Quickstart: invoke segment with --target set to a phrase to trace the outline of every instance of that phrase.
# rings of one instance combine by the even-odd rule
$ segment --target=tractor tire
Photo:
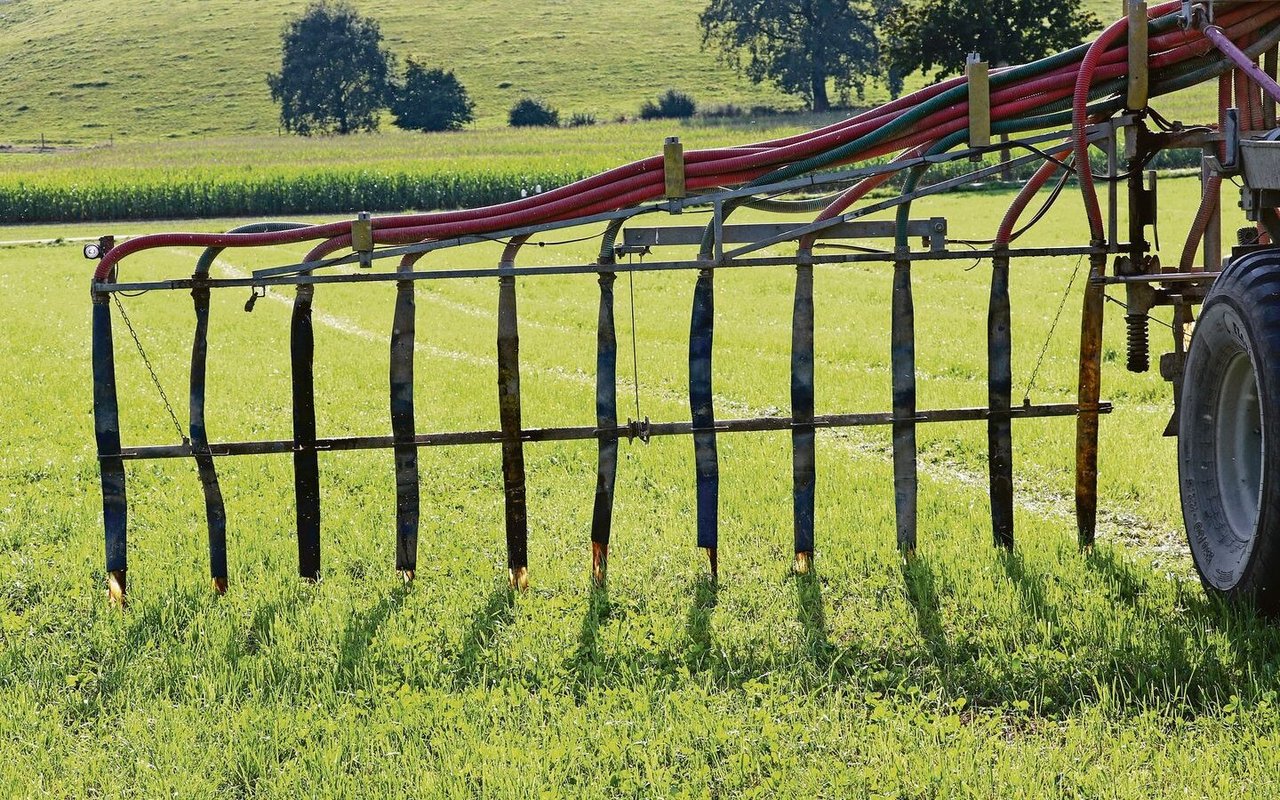
[[[1207,593],[1250,604],[1271,617],[1280,614],[1280,248],[1249,253],[1230,264],[1212,285],[1196,323],[1185,366],[1179,415],[1178,466],[1182,509],[1194,563]]]

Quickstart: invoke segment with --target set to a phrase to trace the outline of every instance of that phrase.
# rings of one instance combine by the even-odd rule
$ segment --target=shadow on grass
[[[94,706],[110,707],[126,687],[138,685],[136,673],[141,663],[164,649],[183,646],[185,632],[201,612],[216,599],[208,591],[191,588],[179,589],[175,587],[174,591],[161,593],[143,603],[132,603],[125,612],[124,632],[113,641],[109,650],[100,656],[99,677],[92,692],[84,692],[85,702],[79,705],[78,712],[88,716],[95,714]],[[163,680],[162,676],[152,676],[152,680]],[[121,613],[113,609],[110,613]]]
[[[1055,625],[1059,624],[1058,608],[1047,598],[1046,581],[1050,579],[1042,573],[1036,573],[1029,568],[1022,553],[1015,550],[997,550],[995,555],[1002,565],[1008,578],[1019,593],[1025,614],[1032,618],[1042,619]]]
[[[917,629],[929,650],[935,657],[944,658],[948,655],[946,636],[942,620],[937,576],[928,555],[918,554],[907,558],[902,562],[901,570],[906,596],[915,614]]]
[[[445,671],[454,690],[510,682],[534,690],[549,678],[580,701],[601,688],[646,682],[676,688],[693,679],[711,690],[740,690],[748,681],[782,679],[800,694],[852,688],[891,695],[915,688],[966,698],[971,706],[1000,708],[1026,700],[1042,713],[1057,714],[1100,701],[1175,707],[1185,716],[1214,711],[1231,695],[1255,699],[1280,682],[1280,628],[1251,613],[1207,598],[1192,584],[1167,585],[1159,574],[1123,560],[1123,553],[1104,547],[1082,555],[1066,554],[1043,561],[1033,553],[992,551],[972,570],[923,553],[900,565],[900,584],[866,592],[839,587],[814,572],[782,579],[794,593],[798,641],[756,624],[714,625],[723,587],[703,574],[686,584],[687,609],[683,633],[660,645],[651,640],[601,642],[602,632],[621,612],[605,587],[591,588],[576,635],[550,672],[501,658],[504,627],[515,621],[515,598],[505,584],[482,596]],[[365,649],[400,600],[394,593],[351,621],[342,638],[338,685],[360,678]],[[905,624],[887,631],[870,631],[828,614],[827,604],[852,602],[882,604],[881,625],[898,610],[906,612]],[[263,607],[252,625],[266,636],[279,609]],[[980,581],[974,592],[960,581]]]
[[[797,607],[797,618],[803,633],[803,649],[807,658],[818,665],[827,662],[834,656],[835,647],[829,639],[821,583],[816,567],[803,574],[791,578],[795,588]]]
[[[513,591],[505,584],[491,593],[485,607],[473,617],[465,634],[452,672],[455,689],[483,682],[485,678],[485,655],[503,627],[514,619],[515,599]]]
[[[352,615],[345,626],[339,648],[339,655],[334,685],[340,692],[349,690],[357,684],[357,673],[364,660],[369,647],[378,632],[390,617],[394,610],[401,605],[410,589],[408,585],[400,585],[386,594],[373,606],[364,611]]]
[[[605,676],[607,669],[607,658],[599,651],[598,642],[600,629],[609,619],[613,610],[608,597],[607,585],[596,585],[592,583],[586,609],[579,633],[578,645],[566,662],[577,678],[574,687],[575,696],[579,701],[584,700],[591,686]]]
[[[703,573],[694,579],[694,596],[686,622],[686,635],[689,642],[689,649],[686,655],[686,664],[691,671],[699,671],[705,669],[714,656],[715,651],[712,628],[713,613],[718,603],[719,586],[717,580]]]

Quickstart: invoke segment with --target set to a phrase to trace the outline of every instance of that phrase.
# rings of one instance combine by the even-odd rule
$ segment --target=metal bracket
[[[359,268],[368,269],[372,267],[372,254],[374,247],[373,231],[369,212],[359,212],[357,219],[351,224],[351,249],[359,255]]]
[[[980,60],[977,53],[971,53],[966,62],[965,75],[968,86],[969,97],[968,112],[968,143],[970,148],[984,148],[991,144],[990,85],[988,64]],[[970,160],[980,160],[981,156],[975,153]]]
[[[265,286],[251,286],[251,294],[244,306],[244,311],[249,314],[253,311],[258,299],[265,296],[267,291]]]
[[[645,416],[642,420],[633,420],[628,417],[627,426],[627,437],[629,442],[638,438],[642,443],[646,444],[650,441],[651,435],[651,425],[649,417]]]
[[[666,137],[663,150],[665,194],[666,199],[682,199],[687,196],[685,166],[683,147],[678,136]],[[679,213],[679,207],[673,207],[673,213]]]
[[[1147,107],[1149,78],[1148,71],[1148,27],[1147,4],[1144,0],[1130,0],[1128,7],[1128,78],[1126,106],[1129,110],[1138,110]]]

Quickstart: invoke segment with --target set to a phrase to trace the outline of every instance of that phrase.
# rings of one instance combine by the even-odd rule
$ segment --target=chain
[[[1036,380],[1047,353],[1048,348],[1060,319],[1066,303],[1083,262],[1083,254],[1078,259],[1065,290],[1033,369],[1023,400],[1024,405],[1029,404],[1031,392],[1034,388]]]
[[[184,444],[189,444],[190,440],[184,432],[175,412],[153,366],[150,361],[128,316],[117,295],[113,293],[112,298],[133,340],[145,366],[177,433]]]
[[[631,339],[633,360],[634,395],[636,420],[641,420],[640,405],[640,382],[638,372],[638,361],[636,327],[634,283],[635,270],[628,270]],[[634,257],[629,254],[628,261],[629,265],[634,263]]]

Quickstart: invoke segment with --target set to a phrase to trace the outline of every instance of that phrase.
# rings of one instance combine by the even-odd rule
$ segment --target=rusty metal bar
[[[398,282],[390,346],[389,374],[390,382],[390,412],[393,437],[396,484],[396,567],[407,582],[415,576],[420,516],[420,496],[418,456],[414,438],[416,434],[414,399],[414,355],[416,331],[416,307],[413,282],[408,281]]]
[[[719,478],[712,382],[712,355],[714,324],[714,272],[710,269],[702,269],[699,274],[695,288],[690,328],[689,363],[689,394],[695,453],[697,546],[706,549],[713,577],[718,573],[718,490]]]
[[[211,288],[208,279],[212,266],[224,248],[206,248],[197,260],[192,275],[192,294],[196,319],[196,328],[193,338],[189,391],[189,426],[192,449],[205,499],[209,543],[211,580],[214,592],[223,593],[227,590],[228,577],[226,532],[227,520],[224,503],[213,457],[209,447],[205,412],[207,379],[208,333]],[[234,228],[228,233],[257,233],[283,231],[307,227],[307,223],[283,221],[269,221],[252,223]]]
[[[914,318],[910,260],[903,258],[895,263],[892,294],[891,357],[894,420],[892,438],[894,477],[894,497],[898,548],[906,554],[915,553],[917,531],[917,493],[918,483],[915,427],[916,395]]]
[[[314,340],[312,309],[314,287],[302,284],[297,290],[291,319],[291,357],[294,448],[293,455],[296,504],[296,521],[300,576],[310,580],[320,580],[320,490],[319,483],[313,370]]]
[[[523,429],[520,433],[521,441],[531,443],[554,441],[597,440],[688,435],[701,432],[732,433],[781,431],[793,429],[797,424],[792,418],[767,416],[742,419],[718,419],[708,428],[696,428],[689,422],[633,424],[605,429],[590,426]],[[501,430],[417,434],[413,442],[420,447],[502,444],[504,435]],[[883,426],[895,424],[899,418],[890,411],[824,415],[815,415],[811,423],[816,429]],[[292,453],[298,448],[292,440],[212,443],[209,450],[216,456],[264,455]],[[315,450],[326,452],[393,448],[396,443],[393,436],[371,436],[367,437],[339,437],[316,439]],[[985,407],[917,411],[911,419],[917,424],[980,421],[989,419],[997,414]],[[152,445],[120,448],[120,457],[124,460],[142,460],[192,457],[190,445]],[[1082,407],[1074,403],[1014,406],[1006,414],[1013,419],[1077,416]],[[1111,413],[1111,403],[1099,403],[1098,413]]]
[[[1076,475],[1075,497],[1079,544],[1083,547],[1091,547],[1095,540],[1097,514],[1098,452],[1100,379],[1105,296],[1102,279],[1105,268],[1105,256],[1098,255],[1090,259],[1090,279],[1085,285],[1082,315],[1078,391],[1079,414],[1077,418]]]
[[[211,579],[214,590],[219,593],[226,592],[228,577],[226,529],[227,521],[225,507],[213,457],[210,453],[205,414],[207,363],[207,345],[210,305],[210,291],[206,286],[192,290],[196,323],[193,339],[189,391],[189,428],[192,449],[205,500]]]
[[[502,460],[505,506],[505,522],[509,572],[512,588],[527,588],[527,511],[523,446],[521,435],[521,411],[517,306],[515,276],[503,274],[499,279],[497,342],[499,407],[502,437]],[[513,264],[504,258],[501,266],[509,267]]]
[[[617,346],[614,316],[614,284],[617,276],[611,272],[603,272],[598,279],[600,290],[597,338],[596,413],[597,427],[602,430],[617,428]],[[591,531],[592,547],[592,577],[597,584],[603,583],[607,566],[617,465],[618,437],[600,438],[598,457],[597,479]]]
[[[122,457],[111,314],[108,295],[96,293],[93,297],[92,320],[92,358],[94,423],[102,486],[105,542],[105,567],[107,572],[109,597],[113,603],[123,606],[126,600],[127,534],[126,476]]]
[[[814,370],[814,322],[813,265],[801,263],[797,266],[793,316],[791,367],[791,382],[793,470],[793,517],[795,564],[797,571],[807,572],[815,547],[815,513],[816,467],[815,430],[813,424],[815,405]]]
[[[1167,272],[1129,276],[1119,275],[1104,276],[1099,280],[1105,285],[1140,283],[1173,283],[1210,285],[1221,272],[1213,271],[1196,271],[1194,272]]]
[[[1013,548],[1014,540],[1012,455],[1012,426],[1010,418],[1002,413],[1010,408],[1012,387],[1012,347],[1009,287],[1009,259],[998,255],[993,261],[988,318],[988,404],[993,413],[988,422],[989,491],[992,519],[993,540],[997,547]]]

